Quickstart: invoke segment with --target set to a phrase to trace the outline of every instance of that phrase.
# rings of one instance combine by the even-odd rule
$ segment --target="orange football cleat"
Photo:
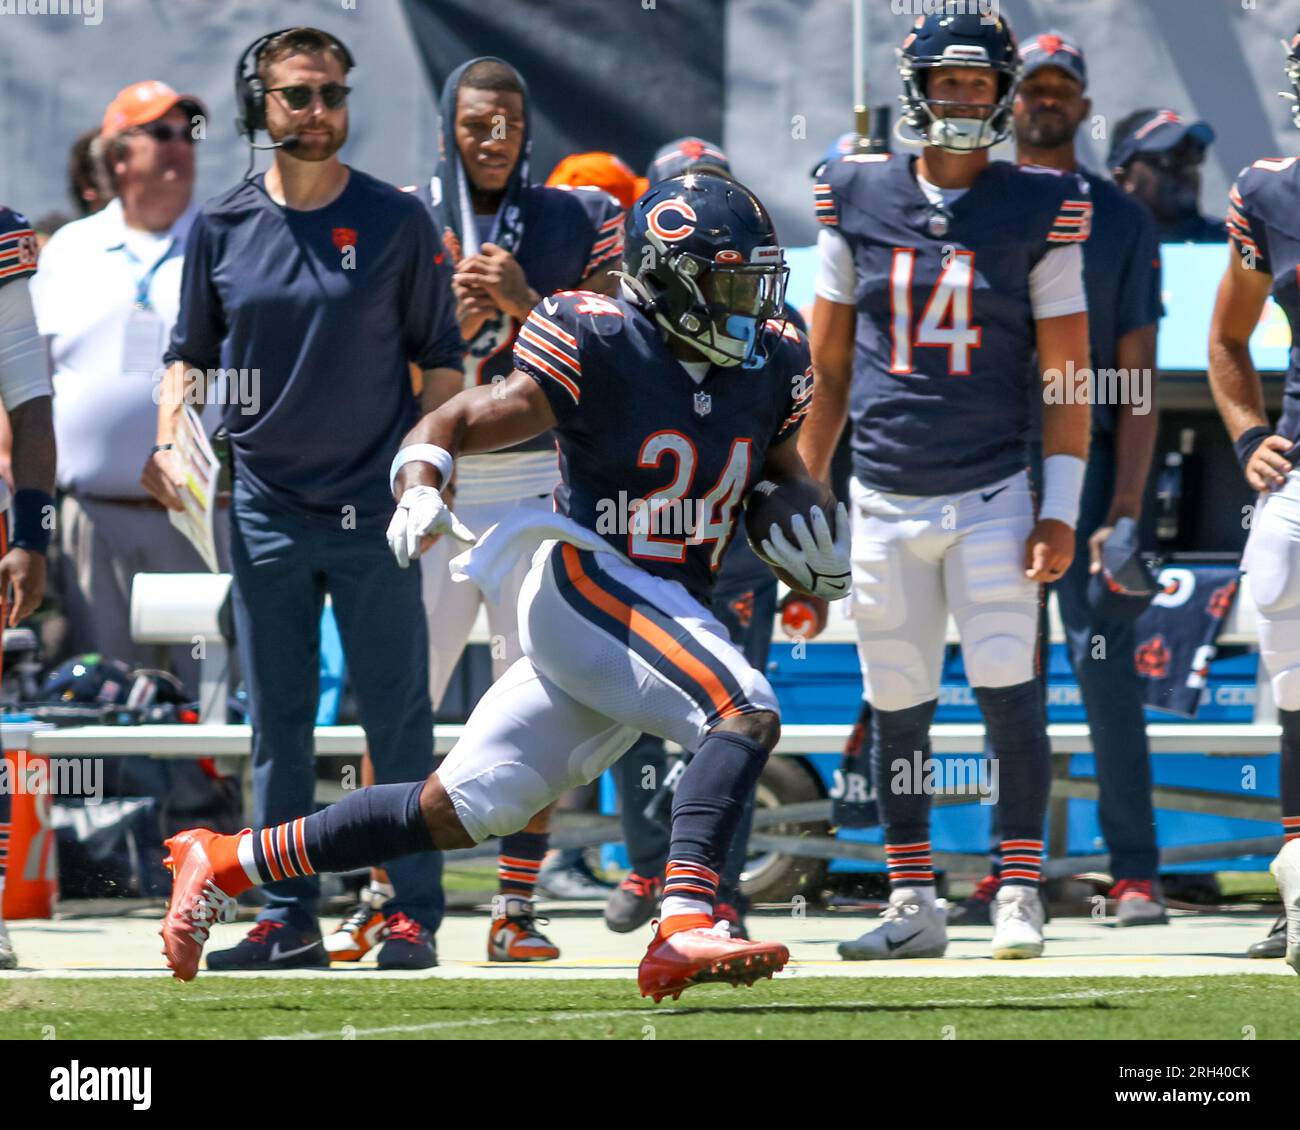
[[[720,921],[711,926],[682,930],[666,938],[657,930],[638,969],[638,985],[642,996],[651,996],[656,1004],[666,996],[678,999],[683,990],[694,985],[708,983],[751,984],[761,977],[770,977],[789,961],[789,949],[783,944],[742,941],[731,936],[726,922]]]
[[[209,851],[212,841],[226,837],[205,829],[182,831],[164,843],[169,853],[163,862],[173,876],[173,889],[169,907],[160,931],[164,946],[164,954],[175,978],[182,981],[192,980],[197,974],[199,961],[211,927],[216,921],[233,922],[236,908],[235,899],[217,886]]]
[[[382,909],[377,909],[363,901],[357,904],[335,931],[324,938],[323,944],[330,961],[345,962],[358,962],[387,936],[387,919]]]
[[[546,923],[547,919],[538,919],[533,912],[531,901],[520,898],[505,898],[503,913],[493,919],[490,927],[487,951],[489,962],[522,962],[556,960],[560,955],[559,948],[537,929],[537,922]]]

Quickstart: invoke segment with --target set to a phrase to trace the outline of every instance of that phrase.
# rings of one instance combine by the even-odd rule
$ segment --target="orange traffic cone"
[[[51,796],[47,786],[38,791],[29,790],[28,783],[36,780],[49,783],[48,761],[21,750],[4,752],[5,765],[0,778],[11,784],[10,797],[12,808],[8,858],[0,917],[9,920],[32,918],[51,918],[58,893],[58,875],[55,831],[51,825]]]

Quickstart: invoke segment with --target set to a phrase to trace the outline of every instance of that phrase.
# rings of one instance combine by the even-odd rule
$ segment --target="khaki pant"
[[[68,622],[67,644],[73,654],[93,652],[125,661],[133,667],[159,667],[172,671],[193,695],[198,691],[198,663],[187,646],[137,644],[131,639],[129,618],[131,586],[136,572],[208,572],[207,567],[183,535],[172,525],[165,510],[65,495],[60,509],[59,534],[62,556],[60,588]],[[218,509],[215,518],[218,557],[224,568],[229,568],[228,510]]]

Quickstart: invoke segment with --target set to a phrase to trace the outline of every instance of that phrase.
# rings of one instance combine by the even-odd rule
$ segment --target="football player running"
[[[795,438],[812,398],[807,348],[768,320],[781,310],[786,268],[770,217],[752,193],[734,180],[694,173],[663,182],[640,199],[628,217],[623,294],[615,299],[581,291],[546,298],[531,312],[514,346],[515,369],[503,385],[465,390],[419,422],[393,463],[394,495],[399,500],[388,538],[399,563],[420,556],[436,535],[470,537],[439,494],[458,456],[506,447],[551,428],[558,438],[563,479],[556,515],[518,509],[455,563],[490,596],[522,555],[532,559],[518,609],[523,656],[487,691],[443,765],[422,784],[365,788],[314,815],[253,833],[182,832],[168,842],[175,884],[162,931],[168,964],[180,980],[194,977],[212,920],[225,914],[239,892],[284,873],[347,870],[429,847],[450,850],[516,831],[567,788],[591,781],[618,759],[643,730],[660,735],[695,753],[676,790],[661,920],[639,968],[639,988],[657,1000],[704,981],[747,983],[781,969],[789,957],[784,945],[736,940],[712,914],[719,869],[747,795],[780,734],[779,706],[767,679],[746,662],[706,603],[747,492],[761,477],[803,474]],[[848,519],[843,507],[792,521],[797,548],[772,527],[781,566],[816,595],[837,598],[848,585]],[[646,510],[694,515],[682,537],[640,517]]]
[[[1282,957],[1300,974],[1300,473],[1296,469],[1297,442],[1300,438],[1300,346],[1294,344],[1300,331],[1300,232],[1295,219],[1300,206],[1300,159],[1294,157],[1260,159],[1242,171],[1230,191],[1227,223],[1230,243],[1235,250],[1219,287],[1210,329],[1209,378],[1214,397],[1250,487],[1261,493],[1241,563],[1258,611],[1261,658],[1269,675],[1282,732],[1280,793],[1285,843],[1271,867],[1279,886],[1285,911],[1268,938],[1251,946],[1251,956]],[[1275,429],[1268,422],[1260,379],[1250,356],[1249,342],[1270,295],[1285,313],[1294,339],[1284,386],[1282,415]],[[1300,32],[1289,45],[1285,71],[1294,91],[1293,119],[1300,127]]]
[[[1060,578],[1070,563],[1090,432],[1087,399],[1061,395],[1061,381],[1088,367],[1088,330],[1081,254],[1091,210],[1085,185],[1074,175],[990,161],[988,149],[1008,134],[1019,70],[1016,40],[1005,19],[937,15],[919,18],[900,51],[905,122],[923,148],[920,156],[850,155],[826,165],[815,191],[822,231],[812,347],[819,392],[799,442],[808,469],[823,480],[847,415],[852,431],[853,600],[865,694],[873,709],[872,753],[892,892],[880,926],[839,948],[846,960],[939,956],[947,945],[944,912],[937,902],[930,844],[929,729],[937,703],[948,614],[960,632],[966,674],[983,714],[998,770],[1002,876],[994,913],[993,957],[1028,958],[1042,954],[1044,917],[1039,891],[1050,752],[1035,665],[1041,585]],[[1030,381],[1036,356],[1044,380],[1044,490],[1037,509],[1026,472]]]

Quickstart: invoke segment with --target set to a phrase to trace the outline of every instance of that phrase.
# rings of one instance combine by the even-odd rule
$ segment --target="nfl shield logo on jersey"
[[[694,410],[697,415],[704,416],[708,414],[711,410],[711,395],[703,392],[696,392],[694,395]]]

